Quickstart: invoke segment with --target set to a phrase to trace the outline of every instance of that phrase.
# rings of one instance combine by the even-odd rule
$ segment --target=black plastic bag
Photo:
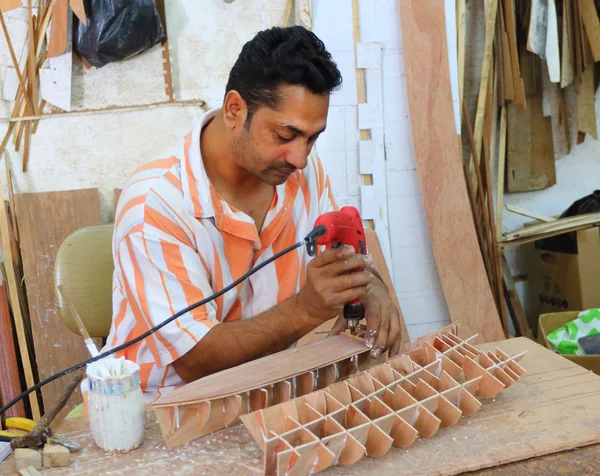
[[[166,39],[166,35],[160,14],[153,0],[84,0],[87,22],[87,26],[74,17],[73,24],[73,46],[78,55],[91,65],[99,68],[111,62],[119,61],[140,54]]]
[[[595,190],[593,193],[580,199],[576,201],[566,210],[561,214],[561,218],[569,217],[584,214],[591,213],[600,212],[600,190]]]

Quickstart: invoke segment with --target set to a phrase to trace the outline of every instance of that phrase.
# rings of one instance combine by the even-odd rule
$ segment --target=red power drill
[[[316,244],[320,245],[324,245],[328,248],[337,248],[344,245],[349,245],[353,246],[356,253],[366,255],[367,251],[366,241],[362,221],[359,212],[355,207],[350,206],[346,206],[337,211],[327,212],[316,219],[311,236],[318,236]],[[348,326],[353,334],[361,319],[364,318],[365,312],[362,298],[358,298],[350,302],[345,304],[343,312],[344,318],[347,319]],[[314,238],[312,243],[308,245],[308,251],[309,255],[314,256],[316,248],[314,247]],[[351,272],[358,272],[363,271],[360,269]]]

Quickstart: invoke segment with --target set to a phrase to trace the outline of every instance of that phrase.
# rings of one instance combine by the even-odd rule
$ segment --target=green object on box
[[[600,309],[593,308],[580,312],[575,320],[569,322],[557,329],[547,335],[548,342],[553,350],[557,351],[561,354],[572,355],[585,355],[584,351],[577,341],[582,337],[600,333]]]

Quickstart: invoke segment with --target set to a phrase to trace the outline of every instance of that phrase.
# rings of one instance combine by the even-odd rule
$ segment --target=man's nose
[[[305,144],[300,144],[294,147],[291,147],[286,155],[286,161],[298,169],[301,170],[305,168],[307,164],[308,160],[308,156],[310,153],[310,148],[307,148]]]

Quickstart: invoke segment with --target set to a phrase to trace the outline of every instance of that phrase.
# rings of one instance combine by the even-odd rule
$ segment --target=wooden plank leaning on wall
[[[481,341],[488,342],[505,338],[498,313],[490,287],[478,242],[463,174],[461,146],[454,122],[446,37],[444,0],[432,0],[425,2],[414,0],[399,0],[400,6],[401,27],[410,115],[420,185],[436,262],[445,297],[452,321],[460,323],[462,335],[479,334]]]
[[[57,251],[64,239],[75,230],[85,226],[102,224],[98,189],[85,189],[55,192],[15,194],[17,220],[21,241],[20,241],[36,360],[40,381],[58,372],[87,359],[89,355],[82,337],[71,332],[63,323],[58,314],[58,308],[54,286],[54,267]],[[51,407],[56,397],[67,383],[62,379],[58,379],[42,388],[42,398],[46,409]],[[82,401],[78,389],[65,408],[58,414],[57,423],[75,406]]]

